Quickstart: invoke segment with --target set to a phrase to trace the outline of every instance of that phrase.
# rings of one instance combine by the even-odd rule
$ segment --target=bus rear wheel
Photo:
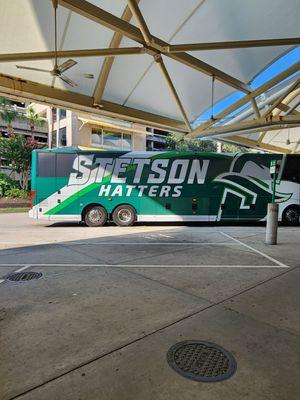
[[[106,211],[104,207],[100,206],[93,206],[89,208],[88,208],[84,215],[84,220],[87,226],[92,227],[99,227],[104,225],[107,221],[108,216]]]
[[[136,213],[132,206],[126,205],[119,205],[113,212],[112,219],[113,217],[113,222],[117,225],[123,227],[127,226],[131,226],[135,223],[136,219]]]
[[[290,225],[295,225],[299,224],[300,220],[300,207],[295,205],[293,206],[291,206],[285,209],[283,213],[283,222]]]

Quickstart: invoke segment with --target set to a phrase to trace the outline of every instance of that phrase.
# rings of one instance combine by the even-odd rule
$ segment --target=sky
[[[251,88],[255,89],[263,84],[279,73],[288,68],[300,60],[300,45],[287,53],[273,63],[258,75],[254,79],[250,84]],[[243,97],[246,94],[240,91],[236,91],[218,102],[214,104],[213,110],[213,114],[215,115],[221,112],[234,103]],[[208,120],[211,117],[212,113],[211,107],[203,113],[192,123],[192,127],[195,128],[204,121]],[[247,103],[240,108],[234,111],[234,115],[243,109],[248,107],[249,103]],[[290,79],[290,77],[286,79]]]

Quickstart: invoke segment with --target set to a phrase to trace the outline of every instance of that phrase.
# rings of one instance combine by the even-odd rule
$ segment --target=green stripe
[[[88,186],[80,190],[69,197],[61,203],[56,206],[50,210],[45,213],[45,215],[52,215],[57,213],[73,202],[73,201],[78,199],[79,197],[84,195],[89,192],[98,187],[100,185],[97,183],[93,183]]]
[[[270,189],[269,185],[267,183],[260,179],[252,176],[249,177],[263,186],[268,189]]]

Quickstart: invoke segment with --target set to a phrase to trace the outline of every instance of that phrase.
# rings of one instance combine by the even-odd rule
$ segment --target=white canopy
[[[215,120],[200,125],[192,132],[191,123],[214,103],[237,90],[244,93],[244,104],[250,103],[254,114],[247,121],[250,125],[255,115],[257,131],[265,123],[264,112],[260,112],[257,103],[257,97],[267,93],[276,85],[294,74],[293,91],[299,89],[295,82],[299,77],[300,61],[263,86],[260,90],[250,88],[253,78],[278,58],[300,43],[299,32],[300,0],[252,0],[247,2],[240,0],[89,0],[53,0],[57,5],[58,66],[70,59],[77,63],[62,73],[77,85],[71,86],[54,74],[21,68],[25,67],[52,70],[55,66],[54,42],[55,32],[53,5],[50,0],[1,0],[0,49],[0,94],[24,98],[96,114],[115,116],[167,129],[183,131],[195,136],[209,136],[214,129],[227,125],[226,135],[222,139],[238,142],[235,137],[248,138],[244,131],[228,135],[228,121],[217,115]],[[283,121],[293,128],[300,125],[300,117],[296,107],[291,114],[281,115]],[[265,134],[260,146],[270,139],[269,135]],[[286,105],[284,113],[294,104]],[[214,92],[212,100],[212,81],[214,81]]]

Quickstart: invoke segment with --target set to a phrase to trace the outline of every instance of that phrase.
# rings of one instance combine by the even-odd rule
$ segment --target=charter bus
[[[129,226],[137,222],[166,221],[261,221],[266,219],[267,205],[272,200],[272,181],[270,173],[270,160],[280,160],[280,168],[276,181],[275,201],[279,204],[279,219],[290,224],[299,224],[300,199],[300,155],[266,154],[231,154],[180,152],[167,151],[163,152],[141,152],[90,150],[66,148],[49,150],[45,149],[32,151],[32,208],[29,215],[33,218],[54,221],[81,221],[92,227],[102,226],[109,220],[120,226]]]

